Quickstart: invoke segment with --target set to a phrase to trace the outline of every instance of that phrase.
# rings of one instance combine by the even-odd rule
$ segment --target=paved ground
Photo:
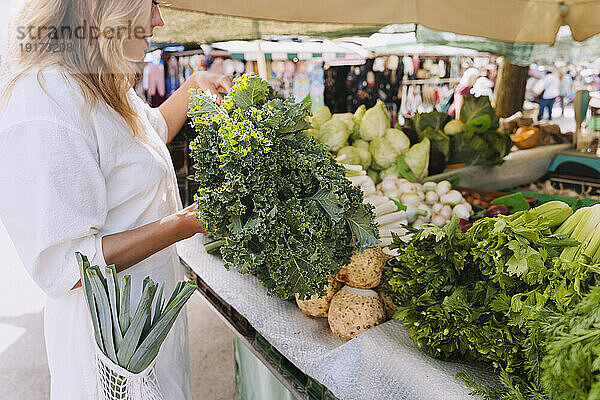
[[[0,400],[49,400],[49,378],[43,338],[43,312],[44,296],[27,275],[3,226],[0,221]],[[236,398],[234,391],[234,370],[232,350],[232,336],[229,330],[208,307],[200,294],[196,294],[191,299],[188,308],[190,340],[192,391],[195,400],[232,400]]]

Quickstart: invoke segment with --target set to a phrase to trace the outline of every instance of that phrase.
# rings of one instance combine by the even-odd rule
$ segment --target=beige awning
[[[600,32],[600,0],[382,0],[196,0],[169,0],[170,6],[178,9],[198,11],[209,14],[264,20],[320,24],[342,24],[358,26],[370,26],[405,23],[418,23],[427,27],[443,31],[482,37],[497,40],[527,43],[553,43],[560,26],[565,23],[570,26],[575,40],[584,40]],[[299,31],[294,33],[301,34],[306,32]]]

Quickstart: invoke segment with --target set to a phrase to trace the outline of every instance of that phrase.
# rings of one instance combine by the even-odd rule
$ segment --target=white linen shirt
[[[86,106],[81,90],[74,80],[53,70],[45,70],[40,83],[34,73],[19,80],[0,119],[0,216],[25,267],[35,282],[48,296],[45,311],[45,334],[51,378],[51,399],[56,400],[72,400],[93,399],[95,387],[94,343],[89,313],[81,289],[70,290],[80,278],[75,255],[77,251],[87,256],[93,265],[106,266],[102,251],[102,236],[136,228],[176,212],[181,207],[174,170],[166,144],[168,130],[160,111],[149,107],[131,90],[128,94],[129,103],[140,116],[146,141],[135,139],[125,122],[113,109],[101,104],[92,109]],[[157,360],[157,377],[166,399],[191,399],[189,387],[189,361],[185,309],[162,347]],[[169,293],[183,274],[175,246],[170,246],[121,273],[132,276],[132,316],[140,296],[143,279],[148,275],[158,282],[166,281],[165,293]]]

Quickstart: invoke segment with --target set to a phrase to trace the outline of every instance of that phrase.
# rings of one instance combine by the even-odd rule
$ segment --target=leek
[[[142,297],[135,312],[129,327],[123,339],[122,345],[117,354],[119,363],[118,364],[127,368],[138,344],[148,315],[151,311],[152,299],[157,286],[153,285],[147,284],[143,291]]]
[[[87,257],[78,252],[76,254],[76,258],[78,262],[81,279],[81,284],[91,316],[95,339],[97,344],[103,353],[105,352],[100,329],[96,304],[90,286],[89,278],[87,276],[84,271],[89,268],[90,264]]]
[[[160,286],[148,277],[143,282],[142,295],[132,319],[130,316],[130,302],[131,276],[123,276],[120,286],[116,269],[112,264],[105,269],[106,279],[98,266],[91,266],[87,258],[80,253],[76,253],[84,295],[89,309],[97,345],[100,350],[115,363],[133,373],[139,373],[148,367],[156,357],[161,346],[183,307],[198,286],[192,282],[178,282],[168,302],[163,301],[164,282]]]
[[[119,293],[118,286],[117,273],[116,269],[114,265],[106,266],[105,272],[106,270],[108,293],[112,315],[113,330],[116,348],[117,352],[123,338],[123,337],[119,323],[119,308],[120,304],[119,299]]]
[[[125,333],[129,327],[130,321],[130,306],[131,276],[127,275],[121,279],[120,296],[119,319],[119,323],[121,330],[122,335],[125,335]]]

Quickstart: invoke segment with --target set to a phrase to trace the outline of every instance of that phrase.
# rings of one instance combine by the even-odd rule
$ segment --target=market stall
[[[305,104],[274,99],[263,86],[247,76],[221,108],[198,94],[189,111],[198,136],[192,145],[192,156],[199,166],[194,178],[202,189],[197,200],[215,241],[189,240],[179,246],[180,255],[193,273],[207,298],[231,325],[246,347],[235,345],[239,380],[256,373],[250,352],[262,362],[296,398],[466,398],[475,386],[482,395],[486,384],[498,385],[497,375],[501,373],[504,390],[515,392],[506,379],[522,379],[525,373],[524,354],[536,354],[529,341],[528,325],[537,311],[585,313],[587,291],[593,284],[593,267],[588,274],[582,266],[600,256],[590,225],[598,220],[598,207],[580,208],[558,201],[530,210],[537,198],[486,192],[482,189],[508,189],[544,178],[557,154],[571,147],[558,136],[540,134],[548,127],[521,124],[505,131],[488,99],[463,93],[452,117],[436,107],[431,111],[417,110],[396,127],[390,126],[390,115],[381,102],[357,109],[354,113],[333,113],[324,107],[314,109],[314,115],[307,119]],[[506,36],[499,32],[483,35],[500,40],[548,42],[562,20],[572,21],[580,6],[550,7],[544,28],[532,33],[520,25]],[[340,255],[325,249],[337,240],[342,247],[386,253],[379,276],[367,283],[351,274],[379,263],[355,253],[340,273],[328,270],[327,261]],[[269,5],[267,13],[180,1],[176,7],[255,18],[285,19],[283,10]],[[333,22],[376,23],[384,21],[372,15],[361,21],[354,13],[335,17],[321,7],[295,14],[298,22]],[[248,108],[267,117],[248,116],[255,125],[288,134],[281,137],[244,136],[227,123],[247,113]],[[394,14],[395,22],[419,22],[458,33],[480,35],[481,27],[451,27],[408,12],[402,18]],[[306,167],[307,158],[281,157],[288,145],[314,155],[329,173]],[[356,204],[351,190],[322,151],[330,150],[353,186],[362,188],[364,204]],[[274,145],[273,164],[267,167],[257,157],[239,158],[257,149]],[[273,187],[259,177],[271,168],[291,176]],[[495,255],[485,254],[478,243],[498,245]],[[302,378],[294,380],[281,366],[289,363]],[[385,315],[387,296],[395,307],[394,320]],[[517,23],[520,10],[499,13]],[[212,142],[217,127],[228,144]],[[568,262],[577,266],[575,277],[563,271]],[[348,307],[353,315],[344,314],[341,301],[358,302]],[[345,220],[349,226],[347,238],[338,236]],[[373,225],[381,238],[380,247],[374,247]],[[292,211],[283,199],[294,199],[297,209]],[[220,247],[223,258],[206,253]],[[206,151],[219,148],[219,161]],[[485,198],[485,205],[476,207],[469,194],[478,201]],[[314,242],[302,240],[312,228]],[[302,132],[324,145],[318,148]],[[365,204],[374,205],[374,212],[365,211]],[[531,234],[519,236],[520,229],[528,229]],[[566,235],[557,243],[553,233]],[[456,180],[471,188],[456,188]],[[583,38],[587,34],[573,30],[576,37]],[[279,181],[278,171],[267,176]],[[274,397],[274,390],[258,396]],[[544,269],[557,280],[547,280]],[[326,283],[326,294],[316,292]],[[315,182],[325,182],[323,188],[314,187]],[[325,221],[315,226],[317,215]],[[311,173],[316,179],[302,182]],[[212,185],[217,176],[221,186]],[[269,114],[278,109],[278,118]],[[258,226],[267,236],[258,235]],[[229,171],[224,176],[217,168]]]

